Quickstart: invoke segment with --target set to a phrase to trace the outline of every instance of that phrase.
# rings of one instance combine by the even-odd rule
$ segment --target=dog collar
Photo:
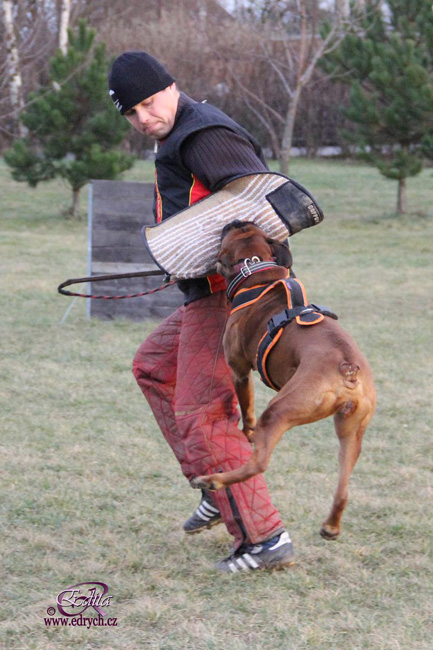
[[[251,258],[246,258],[241,265],[237,265],[233,268],[239,267],[239,272],[229,284],[227,288],[227,296],[229,301],[232,300],[235,293],[241,284],[252,274],[274,268],[279,265],[274,261],[260,261],[256,255]]]

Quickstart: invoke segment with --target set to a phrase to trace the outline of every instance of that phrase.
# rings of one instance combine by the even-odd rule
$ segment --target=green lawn
[[[396,187],[372,169],[355,163],[295,160],[290,173],[313,193],[325,211],[325,223],[293,237],[294,269],[306,286],[310,300],[326,305],[339,314],[341,324],[353,334],[373,366],[378,393],[378,411],[366,434],[362,455],[354,473],[340,540],[329,543],[317,534],[331,502],[337,475],[337,444],[331,420],[292,430],[279,443],[266,476],[274,500],[293,538],[299,564],[291,571],[238,576],[218,575],[212,564],[227,554],[231,540],[222,525],[189,540],[181,530],[198,499],[183,477],[129,371],[134,352],[155,323],[87,321],[85,301],[76,301],[65,321],[61,322],[71,300],[55,293],[59,282],[87,273],[86,191],[83,195],[81,223],[58,217],[71,200],[67,186],[55,181],[32,190],[10,180],[6,167],[0,164],[1,222],[1,346],[0,384],[1,432],[0,648],[34,650],[87,649],[234,650],[419,650],[432,648],[433,573],[432,568],[432,327],[431,323],[433,206],[433,171],[428,169],[408,183],[409,214],[397,219],[393,213]],[[45,627],[44,618],[59,592],[72,584],[93,580],[107,583],[113,597],[108,616],[117,617],[117,628]],[[152,180],[151,164],[138,163],[125,180]],[[257,382],[259,411],[272,394]]]

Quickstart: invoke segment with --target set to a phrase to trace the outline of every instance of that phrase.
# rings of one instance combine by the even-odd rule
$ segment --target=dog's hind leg
[[[360,409],[356,409],[351,415],[346,415],[343,411],[337,412],[334,416],[334,423],[336,432],[339,439],[340,446],[339,453],[339,478],[330,513],[327,518],[323,523],[320,532],[321,536],[328,540],[334,540],[340,535],[340,524],[342,515],[347,503],[348,497],[348,486],[350,477],[353,469],[360,455],[363,435],[370,420],[373,412],[370,408],[366,413],[365,409],[359,414]]]
[[[294,376],[271,401],[258,420],[254,432],[254,448],[251,456],[245,464],[228,472],[198,477],[191,482],[192,487],[215,490],[224,488],[234,483],[241,482],[265,471],[274,448],[284,433],[297,425],[315,421],[332,413],[335,402],[335,396],[329,391],[323,389],[323,382],[319,377],[315,386],[309,385],[303,373],[297,372]],[[306,396],[305,389],[307,384],[310,390]],[[316,399],[318,394],[322,394],[322,398]]]
[[[232,484],[245,481],[260,473],[264,472],[266,468],[273,449],[286,430],[291,427],[287,425],[287,421],[285,417],[276,418],[272,417],[272,423],[268,417],[266,420],[266,429],[261,423],[262,418],[266,414],[266,410],[259,419],[256,426],[254,434],[254,448],[251,456],[245,464],[233,470],[226,472],[197,477],[190,482],[193,488],[216,490],[228,487]]]

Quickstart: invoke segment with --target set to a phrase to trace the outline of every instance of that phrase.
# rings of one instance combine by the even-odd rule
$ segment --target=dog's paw
[[[252,443],[254,439],[255,427],[245,426],[243,428],[243,432],[246,437],[247,437],[248,441]]]
[[[203,478],[201,477],[195,477],[197,478],[193,478],[190,482],[190,486],[194,489],[205,489],[207,488],[207,484],[205,484],[205,482],[201,480]]]
[[[320,531],[320,535],[325,539],[329,541],[332,541],[337,539],[337,538],[340,534],[340,529],[334,526],[330,526],[329,524],[324,524],[321,529]]]
[[[193,479],[190,482],[191,487],[195,489],[202,489],[206,490],[215,491],[223,487],[212,475],[210,476],[200,476]]]

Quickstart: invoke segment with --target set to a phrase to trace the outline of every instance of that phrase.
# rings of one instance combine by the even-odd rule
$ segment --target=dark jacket
[[[217,128],[226,142],[233,139],[233,148],[240,138],[253,148],[261,168],[267,169],[260,145],[248,132],[217,108],[207,103],[198,103],[181,93],[174,126],[167,138],[159,143],[155,161],[156,172],[154,214],[157,222],[164,220],[210,194],[210,189],[198,179],[199,172],[193,173],[185,164],[182,156],[183,150],[188,150],[188,160],[194,159],[194,134]],[[201,279],[179,281],[178,286],[185,295],[187,304],[225,288],[225,280],[217,274]],[[235,176],[232,166],[228,172],[224,164],[224,155],[220,159],[214,155],[207,161],[201,158],[194,167],[199,170],[204,165],[211,166],[204,175],[219,179],[221,187]],[[240,161],[238,174],[245,173]],[[235,134],[235,138],[228,137],[227,132]],[[257,169],[249,169],[250,173]]]

